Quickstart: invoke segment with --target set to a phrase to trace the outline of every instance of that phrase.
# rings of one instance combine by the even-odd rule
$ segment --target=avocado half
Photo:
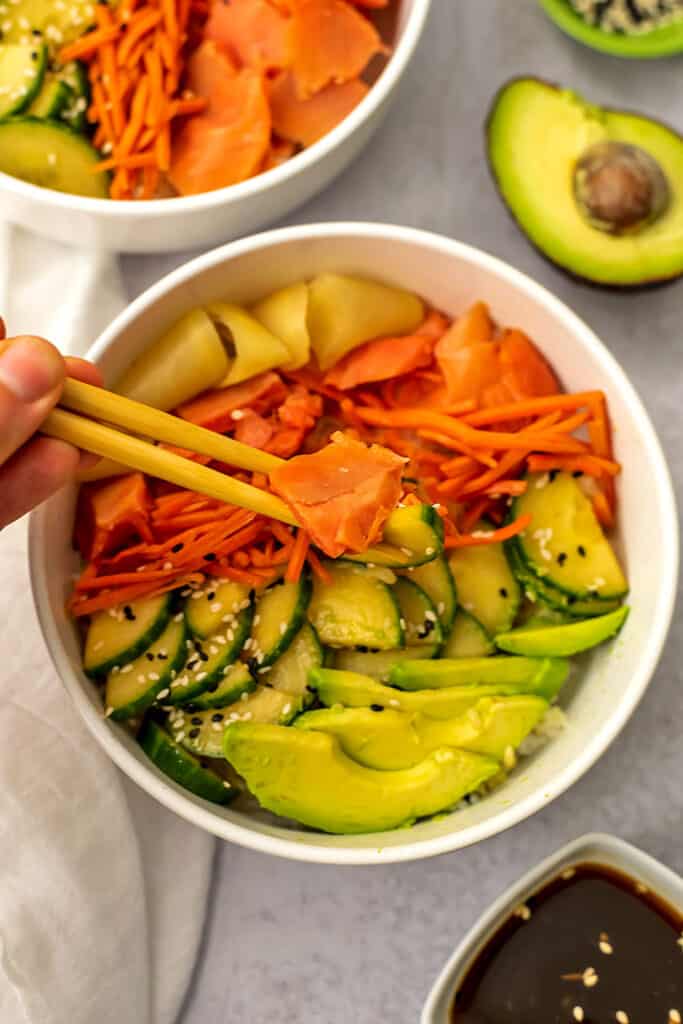
[[[493,100],[486,126],[488,161],[503,200],[524,232],[546,257],[572,275],[595,284],[616,287],[635,287],[671,280],[683,274],[683,138],[671,128],[644,116],[590,105],[574,92],[532,77],[514,79],[502,87]]]

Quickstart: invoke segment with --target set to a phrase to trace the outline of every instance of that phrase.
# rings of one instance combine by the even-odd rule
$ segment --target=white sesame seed
[[[599,978],[593,967],[589,967],[583,972],[582,979],[584,986],[588,988],[593,987],[598,984]]]
[[[115,708],[111,707],[107,707],[105,710],[104,714],[105,718],[107,718],[111,716]]]
[[[286,715],[290,713],[292,708],[291,702],[288,702],[283,708],[282,710],[284,715]]]
[[[144,683],[146,680],[146,676],[143,674],[139,674],[137,677],[137,682]]]
[[[613,952],[613,948],[609,942],[605,940],[601,940],[599,943],[599,951],[605,955],[611,955]]]
[[[185,730],[181,730],[176,733],[175,738],[178,742],[181,742],[185,737]]]
[[[236,421],[243,419],[245,414],[243,410],[237,409],[232,411],[231,418]]]
[[[245,691],[240,695],[240,699],[241,701],[245,701],[248,699],[249,695],[247,691]]]
[[[208,673],[206,672],[201,672],[196,675],[196,679],[198,682],[202,681],[207,677]]]
[[[668,1024],[681,1024],[681,1013],[676,1009],[669,1009],[669,1019]]]
[[[152,681],[159,681],[160,677],[158,673],[154,672],[150,672],[148,675],[148,679]]]
[[[584,1012],[582,1007],[577,1005],[578,1006],[574,1006],[572,1013],[574,1020],[581,1023],[584,1019]]]
[[[281,636],[284,636],[287,630],[287,623],[283,622],[280,625],[279,631]]]
[[[400,701],[395,699],[389,699],[388,703],[390,707],[395,707],[400,708]]]
[[[216,732],[221,731],[224,727],[224,725],[220,722],[212,722],[211,725],[211,729]]]
[[[531,910],[526,904],[522,904],[514,910],[514,915],[520,918],[525,921],[528,921],[531,917]]]
[[[157,699],[163,699],[169,696],[170,692],[169,688],[165,688],[160,691],[157,695]]]
[[[180,612],[174,616],[174,622],[178,623],[182,622],[182,621],[184,617],[184,613]]]
[[[166,561],[165,563],[164,561],[162,568],[166,571],[173,569],[173,565],[171,561]]]
[[[133,670],[133,664],[129,664],[124,666],[120,669],[120,673],[124,674],[129,672]]]
[[[618,1010],[615,1014],[615,1018],[618,1024],[629,1024],[629,1018],[627,1013],[622,1010]]]
[[[190,599],[195,600],[202,599],[205,595],[200,591],[195,591],[190,595]]]
[[[561,877],[564,880],[569,880],[574,877],[576,872],[575,868],[567,868],[562,872]]]
[[[103,641],[99,641],[93,645],[93,651],[99,651],[104,646],[104,642]]]
[[[258,614],[254,615],[253,624],[255,626],[259,624],[261,620],[261,616]]]
[[[215,644],[211,644],[209,647],[209,654],[214,655],[218,654],[219,648]]]
[[[435,549],[432,546],[425,548],[425,554],[429,556],[433,555],[435,553]]]
[[[437,610],[439,615],[443,615],[445,612],[445,603],[443,602],[439,602],[437,606]]]
[[[214,602],[210,607],[210,611],[215,614],[222,610],[223,606],[221,602]]]

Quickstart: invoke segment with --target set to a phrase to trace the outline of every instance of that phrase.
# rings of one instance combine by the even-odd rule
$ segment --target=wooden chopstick
[[[105,458],[110,458],[130,468],[227,503],[248,509],[291,525],[299,525],[285,504],[273,495],[173,453],[99,422],[56,407],[48,416],[41,427],[41,433],[61,440]],[[266,454],[248,448],[258,456]]]
[[[254,472],[268,473],[283,463],[282,459],[177,417],[104,389],[67,377],[59,403],[61,407],[83,415],[91,419],[99,420],[131,431],[136,434],[209,456],[232,466]]]

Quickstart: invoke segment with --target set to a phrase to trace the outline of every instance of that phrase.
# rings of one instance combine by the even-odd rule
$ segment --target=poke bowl
[[[272,536],[247,523],[251,557],[227,554],[239,546],[216,520],[216,513],[193,498],[140,479],[125,494],[150,486],[142,507],[154,537],[129,536],[98,559],[92,546],[112,539],[106,521],[113,493],[104,480],[62,492],[32,516],[30,535],[31,573],[39,619],[54,666],[90,730],[120,769],[168,808],[220,838],[288,858],[325,863],[364,864],[419,859],[471,845],[518,823],[561,794],[596,761],[628,720],[654,673],[672,615],[678,565],[675,503],[666,464],[648,416],[619,365],[585,324],[543,288],[493,256],[437,235],[386,225],[339,224],[282,229],[230,244],[176,270],[137,299],[94,344],[89,354],[124,394],[153,402],[140,381],[151,364],[154,389],[173,364],[171,349],[202,317],[231,326],[232,363],[214,370],[214,386],[195,381],[183,395],[186,374],[172,373],[173,395],[167,402],[186,421],[231,434],[260,450],[295,456],[270,471],[270,486],[299,510],[282,472],[304,463],[320,481],[343,480],[321,459],[332,457],[354,481],[370,455],[399,462],[399,497],[371,554],[347,539],[341,553],[330,549],[331,506],[306,520],[305,546],[279,526]],[[494,372],[449,373],[462,360],[463,332],[473,333],[477,354],[496,359]],[[165,611],[159,629],[140,640],[151,620],[135,601],[142,590]],[[477,401],[433,391],[444,365],[450,385],[466,380]],[[314,412],[291,449],[291,410],[311,402]],[[420,409],[418,435],[431,443],[426,455],[413,453],[404,427]],[[290,369],[303,325],[317,360]],[[363,487],[356,489],[344,528],[351,533],[364,518]],[[245,598],[228,616],[218,589],[242,584]],[[464,487],[445,465],[475,453]],[[513,707],[526,709],[510,734],[495,714]],[[609,412],[612,433],[596,432],[595,397]],[[243,650],[214,680],[210,672],[234,643]],[[211,551],[194,544],[196,523],[209,523]],[[284,383],[289,385],[269,407],[247,395],[257,379],[260,402]],[[283,355],[257,321],[289,339]],[[325,315],[330,294],[343,304],[345,316]],[[438,590],[445,573],[456,581],[457,597]],[[418,531],[400,534],[396,524],[418,516]],[[516,402],[515,389],[531,387],[540,398]],[[92,556],[84,568],[73,546],[74,524],[81,549]],[[490,445],[513,447],[492,467]],[[531,463],[522,431],[536,430]],[[484,495],[475,479],[495,474]],[[340,422],[329,412],[328,400],[338,403]],[[413,362],[396,365],[408,345]],[[363,433],[379,424],[388,428],[378,436]],[[96,501],[106,493],[103,520]]]
[[[324,188],[360,152],[384,118],[421,37],[431,0],[390,0],[355,5],[345,0],[318,0],[305,6],[314,17],[298,47],[305,65],[299,79],[288,34],[298,11],[282,0],[242,0],[232,5],[179,0],[161,6],[154,0],[92,6],[81,0],[68,9],[29,0],[18,0],[3,26],[0,59],[19,80],[4,85],[0,103],[0,213],[6,220],[65,244],[124,252],[159,252],[208,247],[251,232],[280,218]],[[340,66],[323,67],[305,38],[325,31]],[[189,18],[186,30],[165,22]]]

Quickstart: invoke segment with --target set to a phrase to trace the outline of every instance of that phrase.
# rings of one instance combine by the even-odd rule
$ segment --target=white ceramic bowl
[[[146,201],[117,201],[85,198],[40,188],[0,172],[0,218],[66,244],[125,252],[164,252],[209,247],[250,233],[281,218],[324,188],[351,162],[379,127],[422,34],[431,0],[400,0],[394,48],[389,62],[365,98],[345,120],[323,138],[285,164],[234,186],[191,197]]]
[[[187,793],[158,772],[123,728],[103,718],[98,692],[81,671],[79,642],[63,606],[77,564],[70,543],[75,494],[66,490],[33,515],[31,527],[30,555],[35,597],[44,635],[56,668],[89,728],[121,769],[165,805],[206,830],[249,847],[295,859],[346,864],[381,863],[409,860],[443,853],[477,842],[519,822],[559,795],[594,763],[628,720],[652,676],[666,636],[674,600],[678,560],[675,503],[666,464],[648,416],[620,367],[587,326],[547,291],[501,261],[468,246],[432,234],[386,225],[343,224],[287,228],[236,242],[202,256],[163,279],[135,301],[96,342],[90,352],[110,381],[183,313],[197,305],[223,298],[248,303],[276,288],[326,269],[371,276],[417,291],[441,309],[457,315],[476,299],[485,299],[500,323],[519,325],[535,340],[559,373],[567,389],[604,388],[614,422],[616,455],[625,465],[620,484],[620,545],[630,577],[633,610],[618,640],[587,657],[563,696],[571,721],[564,733],[529,760],[500,788],[480,803],[441,819],[425,822],[411,829],[359,837],[335,837],[298,829],[289,829],[227,809],[218,809]]]
[[[466,935],[438,977],[423,1009],[420,1024],[450,1024],[452,1019],[450,1011],[454,994],[471,966],[487,942],[513,911],[563,871],[574,866],[587,863],[610,867],[640,882],[676,910],[683,910],[683,878],[644,852],[616,837],[605,834],[589,834],[571,842],[531,870],[499,897]]]

